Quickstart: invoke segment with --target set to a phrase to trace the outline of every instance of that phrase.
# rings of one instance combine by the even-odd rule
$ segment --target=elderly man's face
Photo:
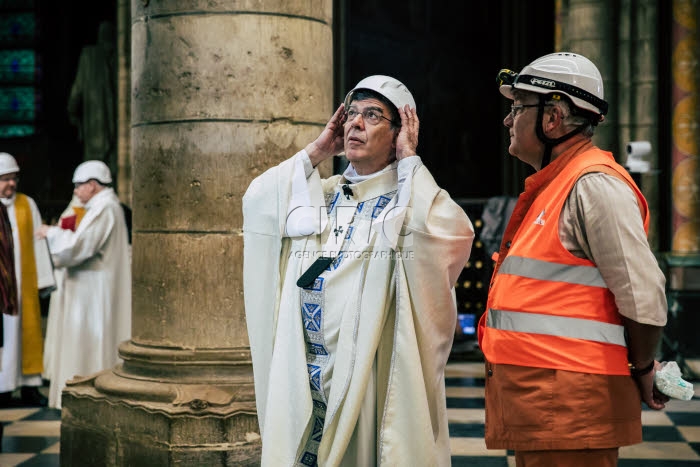
[[[17,191],[17,184],[19,180],[19,174],[15,172],[16,173],[10,173],[0,176],[0,197],[5,198],[11,198]]]
[[[538,138],[536,132],[536,126],[538,111],[536,104],[538,103],[538,96],[530,93],[524,93],[520,96],[517,96],[512,103],[513,107],[513,111],[506,116],[503,122],[508,129],[510,138],[509,153],[538,170],[541,165],[544,146]]]
[[[97,182],[93,180],[88,180],[90,181],[79,183],[74,183],[74,194],[79,200],[83,204],[87,203],[97,192]]]
[[[357,114],[352,118],[348,117],[344,125],[344,145],[346,157],[352,164],[358,174],[365,175],[379,171],[391,163],[395,156],[395,143],[398,132],[387,119],[391,119],[391,113],[387,106],[377,99],[371,98],[352,101],[346,111]],[[362,114],[369,112],[379,114],[386,118],[381,118],[374,124]]]

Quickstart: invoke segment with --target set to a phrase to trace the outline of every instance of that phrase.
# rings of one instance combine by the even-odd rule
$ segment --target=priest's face
[[[19,180],[19,174],[15,172],[6,174],[0,176],[0,197],[5,198],[11,198],[17,191],[17,184]]]
[[[368,175],[381,170],[392,162],[395,158],[396,139],[399,129],[392,126],[390,121],[391,113],[385,104],[373,97],[368,99],[352,101],[347,109],[348,117],[344,125],[344,142],[345,156],[359,175]]]
[[[98,185],[96,181],[92,179],[86,182],[74,183],[74,194],[79,200],[83,204],[87,203],[98,191]]]

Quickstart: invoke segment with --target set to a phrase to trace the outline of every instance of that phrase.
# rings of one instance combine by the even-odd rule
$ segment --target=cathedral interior
[[[649,140],[651,171],[636,174],[653,216],[648,240],[666,276],[670,318],[658,354],[665,360],[676,360],[696,389],[692,401],[672,401],[663,412],[643,410],[643,444],[621,448],[619,466],[670,467],[700,465],[700,169],[696,164],[700,142],[698,2],[693,0],[562,0],[435,3],[428,0],[334,0],[286,1],[110,0],[98,1],[0,0],[0,152],[12,153],[21,167],[20,190],[36,200],[45,222],[53,224],[72,198],[71,173],[84,158],[84,138],[69,116],[68,103],[83,48],[97,43],[100,24],[108,22],[114,26],[113,138],[110,159],[120,200],[133,211],[134,341],[124,349],[152,367],[154,389],[125,390],[115,381],[111,392],[127,399],[140,390],[145,406],[171,423],[180,413],[168,407],[159,385],[192,384],[209,357],[185,352],[204,347],[228,363],[216,385],[251,387],[230,368],[240,366],[248,347],[242,305],[240,200],[246,185],[261,171],[292,155],[319,131],[350,88],[368,74],[397,76],[414,94],[421,124],[418,152],[439,183],[468,213],[477,235],[470,258],[455,285],[459,318],[446,379],[452,465],[515,466],[512,451],[486,449],[484,442],[484,371],[474,329],[485,307],[492,266],[493,243],[478,236],[484,227],[483,210],[488,200],[516,198],[532,170],[508,154],[508,135],[502,123],[510,104],[497,92],[496,75],[501,68],[519,70],[534,58],[553,51],[581,52],[600,62],[612,111],[593,139],[624,164],[628,142]],[[25,407],[1,408],[0,466],[116,465],[109,450],[125,440],[104,442],[112,429],[99,419],[129,419],[136,406],[109,402],[94,387],[76,389],[75,411]],[[237,434],[256,424],[253,400],[211,413]],[[178,458],[148,454],[149,445],[136,443],[120,465],[168,465]],[[193,368],[182,381],[167,366],[185,358]],[[215,310],[211,323],[199,322],[195,310]],[[326,173],[340,173],[348,162],[338,157]],[[86,448],[92,440],[112,447],[89,453]],[[194,462],[181,465],[240,465],[230,459],[212,464]],[[234,309],[232,323],[219,326],[230,314],[224,307]],[[49,299],[43,299],[42,310],[46,318]],[[169,324],[161,324],[161,314],[169,314]],[[155,348],[172,353],[155,356]]]

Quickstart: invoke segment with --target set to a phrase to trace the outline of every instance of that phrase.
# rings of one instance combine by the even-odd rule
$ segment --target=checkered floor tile
[[[618,467],[679,467],[700,466],[700,381],[694,381],[696,397],[689,401],[672,400],[664,411],[644,410],[642,414],[644,443],[621,448]],[[450,363],[446,371],[447,401],[453,466],[486,467],[515,467],[513,453],[505,450],[487,450],[484,443],[484,382],[483,363]],[[59,467],[60,431],[60,411],[52,409],[14,408],[0,410],[0,422],[5,426],[0,455],[0,467]],[[48,388],[41,388],[45,393]]]
[[[643,426],[643,444],[620,448],[618,467],[700,467],[700,382],[694,381],[695,397],[689,401],[671,400],[664,411],[643,410],[642,416]],[[483,363],[450,363],[446,371],[446,391],[453,466],[488,467],[515,467],[515,461],[512,452],[503,450],[487,450],[484,441],[484,370]]]

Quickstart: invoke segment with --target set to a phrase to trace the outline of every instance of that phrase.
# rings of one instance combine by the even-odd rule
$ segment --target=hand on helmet
[[[344,124],[346,116],[344,104],[341,104],[335,112],[321,133],[315,141],[306,146],[306,151],[314,167],[324,160],[342,152],[344,148]]]
[[[416,151],[418,143],[419,125],[416,109],[406,104],[403,108],[398,109],[401,120],[401,128],[396,141],[396,159],[400,160],[404,158],[416,155]]]

